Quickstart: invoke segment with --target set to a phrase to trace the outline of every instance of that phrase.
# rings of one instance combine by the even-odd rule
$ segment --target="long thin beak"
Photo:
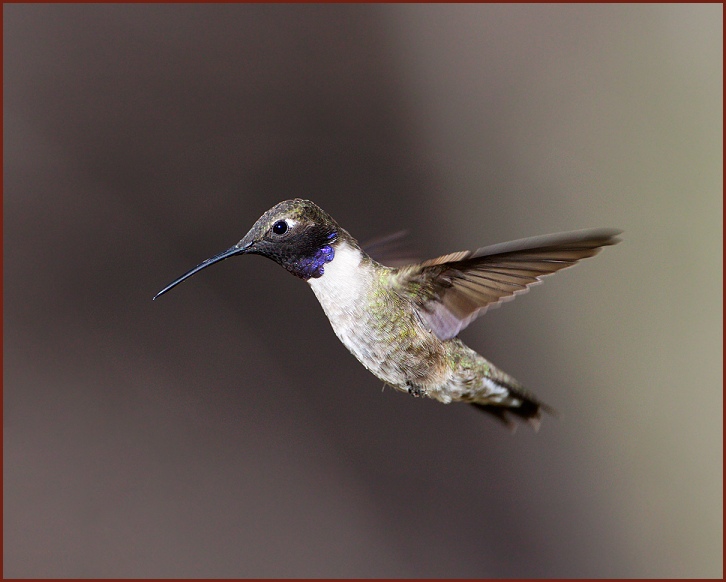
[[[252,243],[247,243],[241,246],[238,244],[225,251],[206,260],[177,279],[163,289],[153,297],[153,301],[164,294],[183,281],[205,268],[213,264],[233,256],[247,253],[252,245]]]

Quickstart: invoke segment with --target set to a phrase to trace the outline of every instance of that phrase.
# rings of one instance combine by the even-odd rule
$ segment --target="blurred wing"
[[[390,267],[399,267],[416,263],[420,261],[420,253],[416,250],[408,237],[408,230],[402,230],[367,241],[361,245],[362,249],[372,258],[376,261]]]
[[[454,337],[472,321],[492,306],[513,298],[517,294],[526,292],[531,285],[541,282],[542,277],[571,266],[583,259],[596,255],[601,247],[616,244],[620,240],[615,236],[622,231],[606,229],[578,231],[530,238],[494,245],[474,251],[465,251],[451,254],[399,269],[398,285],[416,305],[423,322],[442,340]]]

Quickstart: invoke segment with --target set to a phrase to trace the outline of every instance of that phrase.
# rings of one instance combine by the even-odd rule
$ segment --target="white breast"
[[[310,278],[308,282],[319,301],[339,337],[338,325],[346,327],[350,320],[361,307],[362,296],[365,292],[365,279],[359,269],[362,258],[361,251],[352,247],[345,242],[341,242],[336,246],[334,260],[324,266],[324,274],[318,278]]]
[[[392,319],[385,322],[370,309],[371,302],[380,294],[378,275],[370,261],[364,259],[362,252],[341,241],[336,248],[334,260],[324,266],[324,273],[320,278],[307,280],[329,319],[335,333],[352,354],[370,371],[389,385],[401,390],[406,390],[407,373],[408,367],[399,365],[399,357],[391,350],[390,338],[402,335]],[[403,334],[408,338],[410,343],[411,334]]]

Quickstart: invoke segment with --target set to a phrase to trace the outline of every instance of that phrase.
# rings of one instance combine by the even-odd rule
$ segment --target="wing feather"
[[[596,255],[603,246],[617,244],[620,231],[608,229],[578,231],[525,239],[491,246],[472,251],[462,251],[401,268],[397,278],[398,287],[413,300],[424,323],[441,339],[453,338],[472,321],[491,307],[527,291],[531,285],[541,283],[541,278],[573,265],[581,260]]]

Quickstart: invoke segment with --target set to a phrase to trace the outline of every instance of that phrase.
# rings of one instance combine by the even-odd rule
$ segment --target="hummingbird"
[[[481,248],[475,251],[460,251],[422,262],[398,267],[388,267],[372,259],[355,239],[326,212],[309,200],[294,199],[280,202],[262,215],[243,238],[231,248],[204,261],[171,283],[156,295],[155,299],[206,267],[236,255],[257,254],[271,259],[310,285],[340,341],[365,367],[387,385],[416,397],[428,397],[443,403],[463,402],[492,415],[513,430],[516,426],[514,419],[529,422],[537,431],[543,411],[556,416],[556,411],[536,397],[521,384],[461,341],[457,335],[475,319],[497,304],[512,299],[546,276],[597,254],[603,246],[617,244],[620,231],[609,229],[592,229],[528,238]]]

